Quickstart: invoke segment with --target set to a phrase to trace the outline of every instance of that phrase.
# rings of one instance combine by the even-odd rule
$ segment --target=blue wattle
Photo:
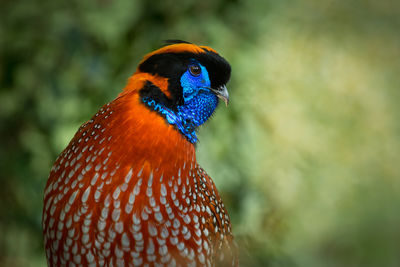
[[[152,99],[148,98],[143,98],[143,101],[148,107],[164,116],[169,124],[173,125],[192,143],[197,143],[197,136],[195,130],[198,126],[202,125],[212,114],[217,106],[218,102],[217,97],[213,94],[209,92],[200,92],[196,97],[192,98],[190,102],[177,106],[177,111],[174,111],[168,108]]]

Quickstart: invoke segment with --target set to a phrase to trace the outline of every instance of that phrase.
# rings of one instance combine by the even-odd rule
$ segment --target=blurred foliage
[[[0,266],[45,266],[45,259],[42,246],[41,215],[43,189],[52,163],[71,138],[81,123],[90,118],[100,106],[117,95],[143,55],[156,48],[166,39],[181,39],[214,47],[232,63],[233,75],[230,84],[231,103],[228,108],[220,107],[212,120],[199,131],[198,160],[215,180],[231,215],[233,228],[241,250],[241,266],[400,266],[400,152],[400,34],[400,1],[341,0],[272,1],[207,0],[199,1],[134,1],[130,0],[64,1],[37,0],[25,1],[2,0],[0,15],[0,189]]]

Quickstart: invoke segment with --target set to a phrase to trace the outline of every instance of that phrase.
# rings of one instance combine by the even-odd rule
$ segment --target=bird
[[[229,96],[226,85],[231,75],[231,66],[215,49],[183,41],[172,40],[144,57],[122,91],[115,99],[101,107],[95,115],[80,127],[68,145],[59,155],[51,169],[44,191],[42,222],[44,245],[48,266],[238,266],[238,249],[232,233],[230,218],[212,179],[196,161],[197,131],[213,114],[220,100],[228,104]]]

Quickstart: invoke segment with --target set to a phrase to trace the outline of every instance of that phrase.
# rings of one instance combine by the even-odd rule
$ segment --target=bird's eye
[[[199,76],[201,73],[201,69],[199,65],[190,65],[189,68],[190,73],[194,76]]]

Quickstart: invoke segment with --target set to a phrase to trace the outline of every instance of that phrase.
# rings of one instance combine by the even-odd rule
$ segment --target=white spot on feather
[[[87,201],[90,193],[91,188],[89,185],[85,191],[82,196],[81,201],[84,203]]]

